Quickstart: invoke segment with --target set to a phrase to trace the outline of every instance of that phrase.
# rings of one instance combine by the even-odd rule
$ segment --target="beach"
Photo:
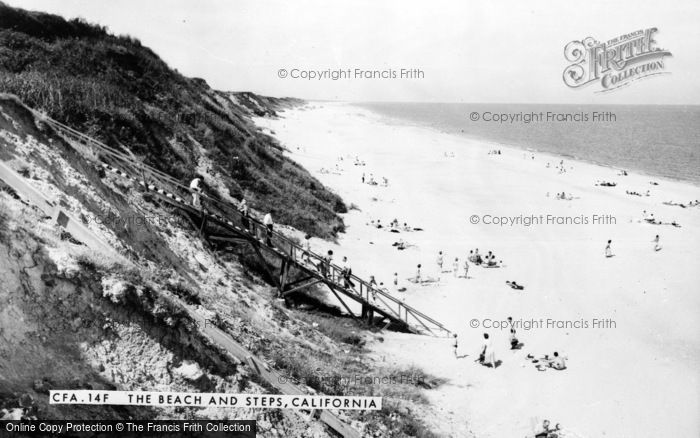
[[[347,228],[335,244],[312,238],[312,249],[321,255],[331,248],[337,260],[346,255],[354,273],[367,280],[373,274],[393,295],[435,319],[458,335],[458,358],[452,352],[453,339],[382,331],[382,339],[367,344],[373,358],[387,365],[414,365],[446,382],[437,388],[425,391],[435,414],[424,420],[446,436],[523,437],[544,419],[560,424],[574,437],[612,437],[697,436],[700,432],[699,401],[700,323],[698,319],[700,272],[690,267],[700,256],[700,206],[683,208],[663,202],[687,203],[700,198],[700,186],[634,172],[565,159],[560,171],[560,157],[462,137],[381,117],[367,109],[347,104],[319,102],[283,112],[279,118],[255,118],[256,124],[279,140],[289,156],[353,206],[344,218]],[[468,279],[438,270],[438,251],[444,253],[444,271],[450,271],[457,256],[460,276],[469,251],[478,248],[482,256],[492,250],[498,268],[486,268],[469,263]],[[567,369],[539,371],[527,354],[537,358],[556,351],[567,358]],[[476,363],[485,333],[489,333],[500,365],[494,369]],[[506,318],[511,316],[523,348],[511,351]],[[409,282],[420,263],[422,276],[436,281],[420,284]],[[391,284],[394,271],[406,292],[395,292]],[[390,231],[389,223],[396,218],[401,225],[398,233]],[[525,289],[513,290],[505,281],[517,281]],[[616,182],[614,188],[596,185],[597,181]],[[661,250],[655,250],[654,236],[660,235]],[[608,239],[613,257],[604,256]],[[644,220],[653,213],[656,224]],[[393,244],[404,241],[403,251]],[[378,185],[366,184],[373,177]],[[567,199],[556,199],[561,191]]]

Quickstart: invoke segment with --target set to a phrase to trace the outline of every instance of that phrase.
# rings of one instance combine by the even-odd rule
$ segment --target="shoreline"
[[[536,145],[529,145],[504,142],[470,133],[464,130],[452,132],[432,126],[427,122],[420,122],[398,116],[383,113],[364,105],[372,103],[361,103],[333,101],[334,104],[345,105],[370,111],[385,123],[400,126],[409,126],[431,130],[439,134],[457,136],[474,142],[488,144],[496,148],[505,147],[550,156],[558,159],[570,160],[599,166],[617,170],[622,170],[648,176],[650,178],[658,178],[673,182],[687,183],[700,188],[700,180],[685,179],[662,174],[652,173],[648,170],[635,167],[625,167],[585,158],[538,149]],[[700,105],[659,105],[664,106],[691,107],[700,108]],[[645,107],[649,105],[612,105],[610,106]],[[309,104],[314,103],[324,104],[321,101],[308,101]],[[600,107],[591,103],[590,107]],[[557,104],[537,104],[541,105],[559,105]],[[586,106],[573,104],[570,106]]]
[[[448,383],[425,393],[431,402],[422,418],[447,436],[464,436],[471,431],[482,437],[525,436],[533,418],[547,418],[585,436],[652,436],[655,430],[661,434],[664,417],[680,421],[674,413],[700,406],[700,401],[687,382],[695,376],[694,365],[700,360],[697,285],[700,275],[682,269],[684,261],[700,257],[700,211],[661,204],[666,201],[700,199],[698,188],[686,182],[668,181],[651,187],[646,176],[631,172],[614,188],[594,186],[595,179],[613,179],[614,168],[567,159],[564,175],[544,166],[551,154],[536,153],[536,159],[523,159],[521,148],[499,145],[503,155],[487,155],[492,145],[421,127],[389,125],[350,104],[326,104],[318,108],[286,112],[277,120],[257,119],[258,125],[272,131],[291,157],[350,204],[360,207],[344,215],[348,227],[336,244],[313,239],[312,248],[333,249],[339,258],[347,254],[355,272],[364,278],[371,274],[388,284],[394,271],[408,290],[400,296],[413,306],[459,334],[460,353],[469,357],[457,359],[451,354],[450,339],[383,332],[384,341],[368,343],[374,361],[400,366],[416,366]],[[552,225],[503,227],[467,223],[471,213],[511,216],[528,212],[568,216],[610,212],[618,217],[616,224],[563,226]],[[507,348],[507,331],[484,326],[486,319],[502,320],[511,315],[515,321],[543,318],[572,322],[597,318],[615,320],[615,327],[518,329],[525,348],[514,353]],[[445,251],[446,265],[451,266],[451,256],[462,258],[473,247],[494,251],[505,263],[501,269],[470,268],[470,279],[454,278],[452,273],[437,273],[434,260],[439,249]],[[483,331],[491,332],[501,364],[495,371],[472,363]],[[568,370],[538,372],[524,354],[541,355],[560,350],[568,356]],[[387,223],[395,216],[425,231],[397,234],[369,226],[370,218]],[[642,220],[642,210],[651,208],[663,219],[679,218],[683,228],[649,225]],[[425,275],[441,278],[437,284],[417,286],[405,280],[414,274],[416,263],[423,263]],[[389,177],[389,187],[369,186],[358,181],[362,172]],[[642,187],[653,190],[651,197],[627,196],[622,190]],[[604,242],[612,237],[616,257],[607,260],[603,255]],[[691,436],[696,430],[691,419],[684,419],[677,429]],[[653,253],[651,239],[661,233],[664,250]],[[400,252],[390,244],[400,237],[412,245]],[[514,291],[503,284],[510,279],[526,286],[523,292]],[[564,201],[553,198],[562,188],[577,199]],[[368,165],[356,168],[351,158],[357,154]],[[478,319],[484,328],[469,328],[469,319]],[[320,169],[335,166],[343,170],[323,174]],[[672,393],[674,398],[662,404],[655,400]],[[680,350],[684,360],[669,360]],[[443,156],[454,149],[455,157]],[[673,315],[672,321],[660,315]]]

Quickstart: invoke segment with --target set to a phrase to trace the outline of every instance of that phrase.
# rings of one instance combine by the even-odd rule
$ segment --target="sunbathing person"
[[[391,245],[397,248],[399,250],[404,250],[406,247],[406,243],[402,240],[397,241],[399,242],[395,242]]]
[[[549,367],[550,367],[557,370],[562,370],[566,369],[566,363],[565,358],[561,357],[558,352],[555,351],[553,354],[554,358],[549,361]]]
[[[524,286],[518,284],[514,281],[506,281],[506,284],[512,288],[512,289],[519,290],[523,290],[524,288]]]
[[[557,370],[562,370],[566,369],[566,362],[565,357],[560,356],[558,352],[554,352],[552,357],[546,355],[539,359],[535,359],[531,361],[535,364],[535,366],[538,371],[546,371],[548,367]],[[528,354],[528,358],[532,358],[532,356]]]
[[[542,424],[540,428],[536,429],[534,435],[531,436],[531,438],[547,438],[547,437],[549,433],[552,429],[550,429],[550,421],[545,419]]]

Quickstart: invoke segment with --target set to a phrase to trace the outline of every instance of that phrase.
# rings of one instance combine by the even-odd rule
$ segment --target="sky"
[[[598,1],[446,0],[409,1],[405,0],[185,0],[4,0],[10,5],[62,15],[67,18],[79,17],[106,26],[111,33],[133,35],[183,75],[204,78],[214,89],[252,92],[273,96],[291,96],[314,100],[442,102],[624,104],[700,104],[700,0],[651,1],[647,0]],[[598,85],[572,89],[563,84],[562,73],[568,65],[563,48],[572,41],[590,37],[602,41],[650,27],[657,27],[656,45],[673,53],[664,59],[664,74],[645,79],[609,93],[595,93],[602,88]],[[401,72],[401,68],[421,70],[421,78],[356,78],[356,69]],[[351,77],[337,80],[292,78],[306,71],[351,70]]]

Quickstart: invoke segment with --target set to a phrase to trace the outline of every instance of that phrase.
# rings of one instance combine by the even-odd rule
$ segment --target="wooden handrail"
[[[287,256],[299,265],[304,265],[304,261],[299,259],[305,254],[316,262],[316,266],[323,264],[334,285],[370,303],[370,294],[375,294],[386,299],[398,307],[396,312],[387,305],[389,311],[393,313],[409,327],[409,314],[432,333],[432,329],[424,323],[429,323],[433,328],[449,335],[452,332],[439,322],[371,284],[354,274],[347,276],[350,280],[360,285],[360,292],[344,287],[342,283],[343,269],[332,263],[328,263],[324,257],[311,251],[307,251],[296,242],[276,231],[272,231],[269,237],[288,247]],[[156,181],[172,186],[181,191],[178,195],[182,199],[186,199],[190,192],[189,187],[173,177],[140,161],[114,150],[105,144],[51,118],[46,115],[27,106],[22,103],[24,107],[51,126],[61,134],[74,140],[91,147],[111,158],[127,166],[131,166],[149,174]],[[235,207],[202,193],[201,198],[206,200],[209,204],[218,208],[224,213],[235,217],[240,221],[244,215]],[[269,232],[263,223],[254,218],[247,216],[248,221],[253,233],[257,235],[258,230],[262,230],[265,235]],[[142,181],[148,187],[150,181]],[[363,287],[366,292],[366,298],[362,293]],[[401,317],[402,310],[406,317]],[[221,217],[222,221],[227,222],[225,218]],[[279,245],[271,245],[279,249]],[[388,304],[382,299],[385,305]]]

